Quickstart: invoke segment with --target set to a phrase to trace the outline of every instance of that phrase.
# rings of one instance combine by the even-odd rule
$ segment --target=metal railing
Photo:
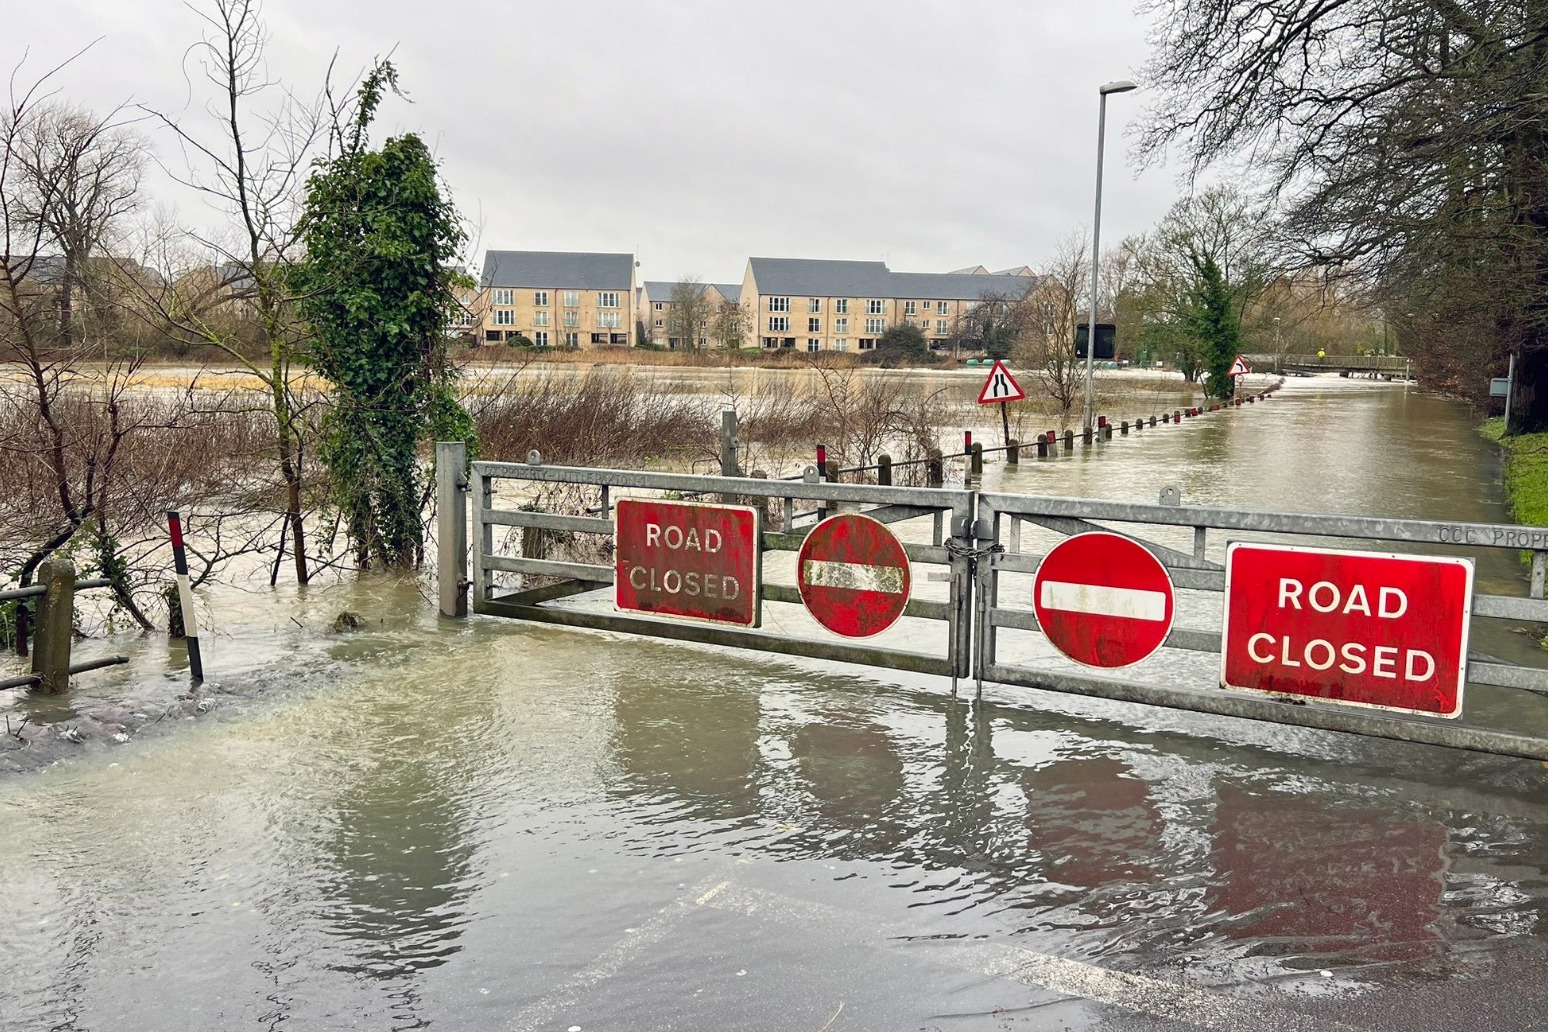
[[[970,675],[972,576],[967,551],[975,495],[965,490],[827,483],[812,475],[799,482],[751,478],[541,465],[541,461],[525,463],[466,462],[458,445],[439,445],[442,569],[461,569],[456,527],[463,521],[463,498],[471,495],[471,577],[465,582],[442,577],[441,612],[458,616],[461,591],[471,592],[471,611],[586,628],[617,631],[960,678]],[[622,497],[660,498],[669,494],[689,500],[730,501],[775,512],[778,530],[763,529],[759,546],[763,552],[798,552],[811,526],[838,510],[859,512],[883,523],[911,525],[902,543],[910,563],[938,568],[925,582],[944,582],[944,598],[910,598],[902,618],[944,624],[944,640],[934,651],[840,641],[807,630],[797,608],[788,610],[796,627],[786,634],[616,612],[596,606],[561,604],[565,599],[610,588],[616,577],[615,565],[508,553],[498,546],[496,528],[609,539],[614,535],[613,505]],[[496,488],[504,480],[532,487],[567,485],[594,495],[583,508],[588,515],[533,510],[498,499]],[[802,605],[798,585],[763,581],[759,592],[762,601]],[[499,574],[521,577],[521,586],[501,585]],[[888,632],[892,640],[918,641],[918,634]],[[465,480],[447,473],[468,468]],[[528,584],[534,577],[551,583]],[[611,555],[611,544],[597,551]]]
[[[1028,591],[1027,605],[1003,605],[1004,577],[1035,573],[1044,553],[1023,549],[1023,534],[1029,527],[1061,536],[1108,529],[1137,539],[1163,563],[1177,590],[1222,595],[1226,587],[1226,566],[1210,557],[1211,532],[1230,532],[1230,541],[1316,543],[1385,542],[1395,551],[1415,552],[1414,545],[1525,550],[1532,554],[1528,597],[1474,591],[1472,620],[1495,618],[1547,622],[1548,528],[1484,524],[1225,510],[1180,505],[1177,490],[1168,488],[1157,505],[987,493],[978,495],[978,545],[992,553],[976,567],[975,634],[975,676],[981,680],[1135,703],[1548,761],[1548,738],[1470,724],[1465,711],[1459,720],[1393,715],[1300,697],[1290,699],[1221,687],[1218,665],[1211,676],[1153,674],[1145,678],[1104,676],[1071,669],[1073,664],[1008,662],[1001,659],[1003,631],[1040,632]],[[1467,682],[1548,694],[1548,670],[1521,666],[1474,653],[1467,658]],[[1160,653],[1221,653],[1222,633],[1218,623],[1211,627],[1173,626]],[[1177,548],[1141,538],[1167,527],[1189,532],[1192,544]],[[1198,607],[1179,606],[1179,618]]]
[[[74,632],[73,610],[75,593],[81,590],[110,587],[112,583],[104,577],[77,581],[74,563],[61,558],[51,558],[38,567],[39,583],[13,589],[0,590],[0,602],[38,600],[29,674],[0,679],[0,690],[20,688],[40,688],[46,693],[53,694],[67,691],[70,676],[128,662],[126,656],[111,656],[72,665],[71,656]],[[17,635],[25,641],[25,608],[18,608]]]

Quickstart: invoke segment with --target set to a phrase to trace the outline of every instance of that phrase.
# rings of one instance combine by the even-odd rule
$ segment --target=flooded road
[[[1222,1029],[1533,1029],[1547,1010],[1548,774],[1540,765],[992,687],[982,708],[950,701],[940,680],[489,620],[439,625],[414,585],[366,580],[296,596],[232,588],[213,594],[211,663],[226,679],[269,686],[176,726],[0,783],[2,1029]],[[1192,503],[1480,521],[1503,520],[1496,456],[1459,406],[1385,385],[1295,380],[1269,404],[1113,442],[1106,453],[988,471],[987,487],[1151,502],[1170,483]],[[177,673],[177,655],[150,641],[134,657],[139,676]],[[345,638],[317,633],[340,608],[361,611],[367,629]],[[1506,559],[1479,568],[1480,584],[1525,577]],[[1530,654],[1530,640],[1501,630],[1486,650]],[[1501,718],[1538,719],[1500,697]],[[89,690],[111,695],[114,671]]]

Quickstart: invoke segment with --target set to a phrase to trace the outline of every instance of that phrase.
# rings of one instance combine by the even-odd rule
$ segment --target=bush
[[[935,360],[921,329],[911,324],[890,326],[878,339],[870,357],[871,361],[890,366],[909,363],[929,363]]]

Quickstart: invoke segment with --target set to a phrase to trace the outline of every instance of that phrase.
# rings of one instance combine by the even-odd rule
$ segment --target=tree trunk
[[[1514,387],[1511,399],[1511,417],[1506,430],[1507,435],[1548,431],[1548,349],[1528,348],[1519,353],[1515,369]]]

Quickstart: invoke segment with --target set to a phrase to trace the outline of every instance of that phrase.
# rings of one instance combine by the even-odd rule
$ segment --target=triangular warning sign
[[[1238,355],[1226,375],[1233,377],[1240,375],[1252,374],[1252,369],[1241,355]]]
[[[1023,400],[1027,396],[1001,360],[996,360],[993,365],[978,398],[978,404],[990,404]]]

